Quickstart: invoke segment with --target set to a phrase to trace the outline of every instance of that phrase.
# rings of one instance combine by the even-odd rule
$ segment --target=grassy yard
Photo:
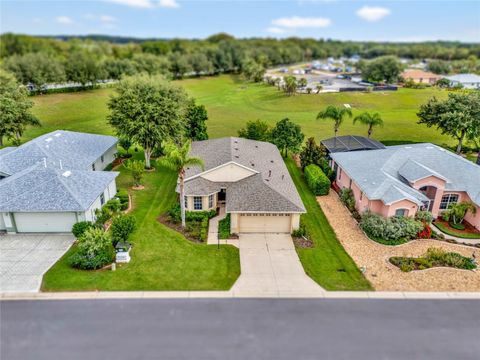
[[[301,95],[287,97],[273,87],[262,84],[244,83],[239,77],[226,75],[212,78],[182,80],[178,82],[200,103],[206,105],[209,115],[208,128],[210,137],[235,136],[248,120],[262,119],[272,124],[286,116],[301,125],[306,136],[314,136],[318,139],[333,136],[333,129],[331,121],[316,121],[315,117],[319,110],[330,104],[340,105],[350,104],[355,114],[365,110],[379,112],[385,120],[385,126],[374,130],[374,137],[381,140],[400,141],[433,142],[439,144],[453,144],[452,140],[437,131],[418,124],[416,114],[420,105],[433,96],[445,97],[447,92],[434,89],[417,90],[413,89],[401,89],[397,92],[355,93],[344,93]],[[29,128],[23,141],[56,129],[91,132],[111,135],[112,130],[106,123],[107,108],[106,104],[113,90],[109,89],[98,90],[75,93],[44,95],[34,97],[35,104],[34,111],[44,125],[40,128]],[[347,119],[340,129],[340,134],[366,134],[366,128],[361,125],[354,125]]]
[[[292,159],[287,159],[286,165],[299,192],[307,211],[307,214],[302,215],[310,237],[314,244],[312,248],[297,248],[297,252],[307,274],[314,280],[327,290],[372,290],[371,286],[338,241],[334,232],[317,202],[315,196],[309,189],[304,180],[302,173],[296,166]]]
[[[240,274],[239,254],[238,249],[232,246],[223,246],[218,250],[216,246],[192,243],[176,232],[159,223],[156,218],[171,206],[175,200],[176,174],[160,166],[155,172],[146,174],[145,179],[146,190],[133,192],[134,214],[139,226],[132,238],[133,248],[131,253],[132,259],[130,263],[119,266],[115,272],[109,270],[99,271],[84,271],[70,268],[67,260],[76,248],[70,249],[65,256],[44,275],[42,287],[43,291],[101,290],[106,291],[151,290],[228,290]],[[117,181],[118,188],[127,188],[131,178],[122,172]]]

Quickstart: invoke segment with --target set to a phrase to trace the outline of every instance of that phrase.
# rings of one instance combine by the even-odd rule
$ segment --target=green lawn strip
[[[145,175],[144,181],[146,188],[142,191],[132,191],[134,208],[132,212],[138,223],[138,229],[132,236],[133,249],[131,253],[132,259],[130,263],[119,266],[115,272],[110,270],[96,271],[83,271],[72,269],[68,264],[68,259],[76,249],[72,247],[43,277],[42,291],[89,291],[93,290],[110,291],[149,290],[227,290],[233,285],[240,273],[239,254],[238,249],[232,246],[221,246],[219,250],[215,245],[195,244],[185,239],[182,235],[158,222],[157,217],[171,207],[175,199],[176,174],[165,168],[159,166],[156,171]],[[119,188],[125,188],[130,185],[130,177],[123,172],[117,179]]]
[[[297,248],[297,252],[304,268],[307,274],[324,288],[328,290],[373,290],[370,284],[364,277],[354,262],[346,252],[337,239],[335,234],[319,205],[315,197],[308,187],[300,170],[296,166],[292,159],[287,159],[285,162],[306,208],[307,213],[302,216],[309,235],[314,244],[313,248]]]
[[[246,83],[237,76],[224,75],[216,77],[188,79],[176,82],[186,89],[188,93],[197,99],[197,103],[205,105],[208,111],[209,119],[207,123],[209,134],[212,138],[237,135],[237,130],[245,126],[246,121],[262,119],[273,125],[279,120],[286,117],[300,125],[306,136],[315,136],[317,140],[333,136],[333,126],[331,122],[316,120],[317,113],[329,104],[341,106],[349,103],[355,116],[364,111],[374,111],[380,113],[385,122],[385,126],[374,130],[373,138],[391,143],[420,142],[432,142],[440,145],[445,144],[453,145],[455,142],[435,129],[417,124],[417,113],[420,105],[427,102],[432,95],[441,98],[447,97],[447,91],[431,88],[420,90],[402,88],[395,92],[382,92],[364,93],[356,92],[313,94],[300,94],[288,97],[274,87],[263,84]],[[45,133],[58,129],[106,134],[113,134],[113,129],[105,122],[108,113],[107,102],[114,89],[109,88],[82,92],[42,95],[31,97],[35,104],[33,112],[42,121],[42,127],[35,128],[29,127],[21,141],[26,141]],[[366,135],[367,127],[346,120],[340,128],[339,135],[351,134]]]
[[[448,227],[443,224],[439,222],[435,222],[434,225],[446,234],[460,238],[471,239],[480,239],[480,234],[470,233],[462,231],[457,231]]]

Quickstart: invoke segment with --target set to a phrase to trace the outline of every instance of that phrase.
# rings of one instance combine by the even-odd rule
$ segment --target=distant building
[[[429,72],[417,69],[406,69],[401,75],[402,78],[406,80],[410,79],[414,81],[415,83],[432,84],[436,83],[439,80],[443,78],[443,76]]]
[[[460,85],[464,88],[469,89],[480,89],[480,76],[475,74],[458,74],[456,75],[448,76],[444,77],[449,80],[452,87]]]

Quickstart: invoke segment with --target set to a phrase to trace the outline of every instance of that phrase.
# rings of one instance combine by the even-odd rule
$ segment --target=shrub
[[[108,210],[112,215],[117,213],[121,211],[121,203],[119,199],[112,199],[105,203],[104,208]]]
[[[110,236],[106,232],[101,229],[91,227],[85,231],[83,235],[78,240],[78,251],[70,257],[69,262],[72,267],[83,269],[98,269],[113,261],[115,255]]]
[[[427,224],[431,224],[433,220],[433,215],[431,212],[427,211],[417,211],[417,212],[415,215],[415,220],[422,222],[426,222]]]
[[[88,221],[82,221],[74,224],[72,228],[72,232],[76,239],[77,238],[78,239],[79,238],[84,234],[86,230],[94,226],[92,222]]]
[[[112,213],[108,208],[104,207],[103,208],[95,210],[96,222],[94,223],[98,226],[103,227],[108,220],[112,217]]]
[[[132,176],[134,186],[138,187],[139,186],[141,185],[141,181],[144,175],[145,171],[145,162],[140,160],[129,160],[124,162],[124,167],[128,170],[129,170]]]
[[[230,238],[231,234],[230,229],[231,223],[231,219],[230,214],[226,214],[228,215],[223,219],[219,221],[218,228],[218,233],[219,239],[226,239]]]
[[[131,215],[121,215],[113,218],[112,224],[110,228],[112,236],[112,243],[114,247],[120,242],[127,242],[130,235],[136,228],[136,222],[135,218]]]
[[[339,196],[342,203],[352,212],[355,210],[355,200],[353,192],[353,190],[349,188],[342,188],[339,193]]]
[[[128,209],[129,203],[129,196],[127,191],[125,190],[119,190],[116,195],[116,198],[120,201],[121,207],[120,205],[120,210],[124,211],[124,210]]]
[[[329,179],[323,172],[319,166],[312,164],[305,167],[305,176],[307,183],[309,187],[315,195],[327,195],[331,184]]]
[[[200,221],[204,218],[210,219],[217,215],[216,210],[211,210],[207,211],[186,211],[186,221]],[[173,222],[177,223],[181,221],[181,213],[180,204],[176,203],[167,212]]]
[[[462,224],[456,224],[452,222],[449,223],[449,224],[453,229],[460,230],[464,230],[465,228],[466,227]]]
[[[416,238],[416,236],[423,228],[423,224],[409,217],[397,217],[385,218],[379,215],[369,212],[364,213],[360,222],[360,226],[367,235],[374,240],[378,240],[379,239],[394,242],[401,240],[410,240]]]
[[[300,220],[300,224],[298,229],[293,230],[292,235],[294,237],[300,238],[301,237],[306,237],[307,235],[306,225],[305,224],[303,220],[303,218],[301,215]]]

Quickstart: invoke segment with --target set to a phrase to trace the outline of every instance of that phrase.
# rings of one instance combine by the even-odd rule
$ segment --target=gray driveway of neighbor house
[[[74,243],[74,237],[70,234],[35,234],[21,235],[6,235],[0,236],[0,292],[37,292],[40,288],[43,275],[69,248]]]
[[[325,291],[309,277],[305,273],[297,254],[290,234],[268,234],[260,233],[258,234],[241,234],[239,241],[241,270],[241,274],[239,278],[232,288],[235,297],[240,297],[244,296],[253,297],[260,297],[283,296],[299,297],[310,296],[323,293]]]

